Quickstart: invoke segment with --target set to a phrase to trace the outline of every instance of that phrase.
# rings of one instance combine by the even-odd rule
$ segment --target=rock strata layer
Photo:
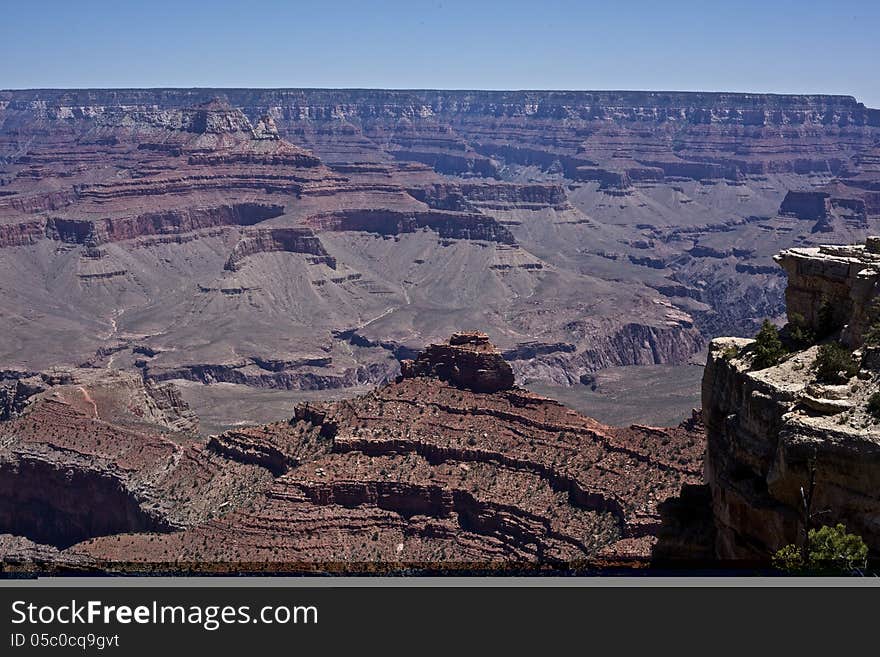
[[[621,209],[643,215],[663,206],[668,218],[647,218],[658,228],[679,211],[678,200],[648,199],[653,185],[668,186],[664,172],[741,177],[733,163],[697,162],[695,152],[656,153],[675,123],[699,131],[704,123],[726,134],[742,119],[722,106],[746,103],[740,97],[560,94],[494,94],[213,90],[0,92],[0,276],[10,284],[0,287],[1,367],[35,371],[88,363],[138,373],[154,381],[176,379],[290,390],[353,387],[390,381],[400,372],[400,360],[463,325],[486,326],[505,353],[520,353],[513,366],[518,382],[542,381],[569,385],[607,365],[680,364],[705,345],[705,328],[698,320],[726,304],[694,288],[703,271],[674,282],[675,253],[719,253],[718,260],[746,258],[740,251],[690,244],[661,245],[666,229],[648,237],[635,216],[618,221]],[[809,127],[827,115],[858,124],[860,132],[847,157],[873,134],[858,104],[837,98],[799,98],[781,104],[804,109]],[[634,102],[650,107],[678,106],[634,122]],[[687,300],[658,292],[680,287],[692,290]],[[715,107],[700,119],[687,103]],[[602,257],[619,247],[628,252],[616,261]],[[760,200],[764,210],[777,208],[779,198]],[[767,292],[756,284],[756,307]],[[822,134],[826,150],[835,137]]]

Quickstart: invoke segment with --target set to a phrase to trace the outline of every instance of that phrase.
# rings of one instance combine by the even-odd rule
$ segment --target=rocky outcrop
[[[0,534],[13,534],[60,550],[95,537],[130,532],[167,532],[208,518],[218,504],[228,505],[247,496],[246,489],[254,483],[248,466],[226,462],[232,469],[219,467],[225,462],[192,439],[196,424],[182,399],[168,386],[143,385],[131,376],[85,369],[42,375],[44,390],[35,394],[16,417],[0,423]],[[83,560],[58,554],[54,560],[72,567]],[[196,496],[194,492],[203,485],[208,486]]]
[[[293,443],[285,439],[285,427],[279,423],[263,427],[254,427],[241,430],[232,430],[209,438],[208,445],[209,449],[233,461],[255,465],[267,469],[277,478],[292,468],[318,456],[324,452],[326,445],[317,439]]]
[[[424,151],[405,149],[394,149],[390,151],[396,158],[407,161],[418,162],[428,165],[437,172],[454,176],[467,176],[496,177],[498,173],[498,164],[492,159],[472,152],[463,154],[452,152],[440,152],[432,150]]]
[[[323,213],[307,217],[306,224],[318,231],[357,231],[391,235],[410,233],[426,228],[436,232],[441,238],[456,239],[481,240],[513,245],[516,241],[508,229],[490,216],[482,214],[437,211],[405,212],[386,210],[366,210],[348,211],[342,210],[329,213]]]
[[[811,220],[817,220],[825,218],[828,212],[829,206],[828,200],[829,196],[828,192],[814,191],[789,191],[786,195],[780,207],[780,212],[793,215],[800,219]]]
[[[6,247],[23,246],[32,244],[44,237],[46,224],[45,220],[35,220],[21,223],[0,224],[0,248]]]
[[[622,430],[604,426],[557,403],[513,386],[512,375],[483,333],[459,333],[438,350],[430,346],[417,362],[431,371],[407,377],[357,398],[331,403],[297,405],[290,421],[237,429],[203,440],[158,434],[133,418],[116,387],[74,380],[53,389],[57,396],[38,400],[23,417],[0,424],[0,463],[16,469],[2,473],[19,512],[14,518],[0,507],[0,533],[14,531],[20,538],[0,541],[0,554],[14,571],[96,567],[115,572],[292,572],[379,572],[424,569],[472,572],[517,569],[594,572],[606,567],[648,566],[661,528],[660,503],[699,481],[702,442],[698,419],[669,430],[636,425]],[[475,381],[486,383],[489,369],[496,375],[484,392],[473,391]],[[70,490],[54,472],[66,472],[79,489]],[[102,501],[85,516],[88,499],[80,489]],[[448,380],[436,375],[452,362],[457,370]]]
[[[283,214],[284,206],[256,203],[243,203],[207,208],[195,208],[142,214],[134,217],[95,222],[92,236],[96,243],[125,240],[145,236],[187,233],[195,230],[223,226],[249,226]]]
[[[522,184],[500,183],[494,181],[475,183],[438,183],[425,187],[408,188],[408,192],[434,209],[458,211],[478,208],[504,210],[517,209],[536,209],[549,208],[561,210],[571,208],[562,185],[544,184]]]
[[[804,321],[813,331],[821,333],[830,329],[839,330],[841,339],[851,348],[861,345],[863,335],[869,324],[876,318],[871,315],[874,297],[880,296],[880,238],[870,237],[865,245],[839,246],[787,249],[774,258],[789,276],[785,296],[789,320],[797,319]],[[832,326],[822,326],[824,310]]]
[[[166,427],[174,431],[193,434],[197,432],[199,425],[199,419],[183,398],[178,388],[171,384],[159,384],[145,379],[143,383],[145,393],[143,398],[145,409],[143,414],[151,418],[153,422]]]
[[[806,524],[801,493],[814,480],[810,525],[845,524],[850,531],[861,535],[874,554],[880,552],[880,431],[867,401],[880,390],[880,375],[871,356],[875,347],[863,348],[862,368],[856,377],[842,373],[839,385],[817,381],[813,364],[819,350],[816,346],[791,354],[778,365],[756,371],[752,364],[752,340],[720,337],[711,343],[702,388],[703,415],[707,434],[705,475],[712,492],[712,505],[717,532],[716,551],[719,558],[742,564],[765,564],[775,551],[791,543],[801,544]],[[776,258],[789,274],[788,316],[820,330],[819,306],[832,309],[835,327],[850,350],[860,344],[870,302],[875,297],[873,262],[874,239],[866,245],[787,250]]]
[[[225,226],[250,226],[284,214],[284,205],[244,202],[210,207],[193,207],[97,220],[56,217],[13,224],[0,224],[0,248],[33,244],[43,238],[72,244],[86,245],[92,248],[101,244],[159,235],[179,235],[199,230]]]
[[[23,196],[13,194],[8,198],[0,197],[0,214],[15,212],[23,214],[36,214],[49,211],[56,211],[73,203],[78,198],[74,190],[66,190]]]
[[[9,420],[19,415],[25,408],[32,397],[46,390],[46,386],[41,377],[32,373],[22,372],[0,372],[0,421]]]
[[[873,551],[880,549],[880,535],[876,522],[880,501],[876,480],[880,471],[880,447],[874,421],[866,412],[866,398],[879,387],[873,379],[859,382],[847,395],[849,404],[816,404],[817,398],[809,394],[809,365],[815,356],[815,349],[798,356],[780,366],[757,372],[748,372],[748,359],[724,358],[729,346],[748,347],[748,342],[720,339],[712,343],[703,384],[703,409],[707,433],[706,477],[712,490],[717,535],[716,550],[720,559],[750,563],[766,562],[775,551],[791,543],[801,544],[803,528],[801,487],[808,487],[815,466],[814,521],[817,525],[842,523],[863,537]]]
[[[336,260],[329,255],[323,245],[311,230],[302,228],[275,228],[251,230],[243,233],[239,241],[235,246],[223,269],[230,271],[238,271],[245,259],[258,253],[277,252],[299,253],[314,256],[310,261],[316,264],[323,263],[335,270],[336,266]]]
[[[453,334],[447,343],[431,345],[413,361],[405,360],[401,363],[401,373],[403,378],[410,378],[422,376],[434,376],[458,386],[480,392],[494,392],[511,388],[514,383],[513,371],[497,349],[490,343],[487,335],[479,332],[461,332]]]

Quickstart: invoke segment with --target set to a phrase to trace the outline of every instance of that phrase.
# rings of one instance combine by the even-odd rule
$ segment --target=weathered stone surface
[[[815,467],[815,487],[812,509],[814,525],[844,523],[850,531],[860,534],[875,554],[880,550],[880,422],[868,409],[868,399],[880,390],[880,378],[873,366],[873,347],[866,348],[862,371],[841,386],[816,383],[812,366],[819,349],[814,346],[790,356],[776,366],[750,372],[750,340],[723,338],[711,342],[702,388],[703,412],[707,435],[705,475],[710,487],[717,534],[715,546],[718,558],[743,563],[766,563],[774,552],[784,546],[802,540],[804,525],[800,488],[809,486],[811,467]],[[777,258],[789,274],[790,288],[787,294],[789,316],[801,315],[816,329],[820,299],[829,299],[841,328],[841,338],[851,346],[859,344],[874,293],[874,256],[861,246],[787,250]]]
[[[278,251],[308,254],[314,256],[310,261],[314,263],[323,263],[335,270],[336,264],[335,258],[329,255],[317,236],[311,230],[304,228],[276,228],[272,229],[253,229],[247,232],[243,232],[239,241],[233,249],[223,269],[236,272],[245,258],[258,254]]]
[[[801,219],[814,220],[822,219],[826,217],[828,210],[828,202],[829,194],[826,192],[812,192],[790,191],[786,195],[780,207],[780,212],[794,215]]]
[[[880,294],[880,255],[875,254],[864,245],[828,246],[788,249],[774,257],[788,275],[788,286],[785,293],[787,311],[789,319],[799,316],[814,330],[820,330],[820,310],[824,305],[832,312],[834,329],[840,330],[840,339],[853,349],[861,345],[864,332],[875,318],[871,316],[872,303]]]
[[[803,394],[800,399],[801,403],[809,409],[818,413],[826,415],[834,415],[852,409],[853,404],[846,400],[822,398],[814,397],[808,394]]]
[[[14,419],[0,423],[0,531],[63,549],[88,538],[128,531],[170,531],[207,516],[218,501],[235,500],[250,483],[245,466],[233,465],[231,470],[218,467],[223,461],[192,441],[195,424],[184,402],[166,386],[146,385],[133,376],[86,369],[66,372],[66,377],[44,377],[45,386]],[[202,482],[208,486],[197,498],[193,492]]]
[[[494,392],[512,388],[514,384],[514,375],[511,367],[504,359],[499,351],[490,343],[487,334],[478,332],[460,332],[452,335],[447,344],[431,345],[414,361],[403,361],[401,368],[402,378],[410,378],[421,376],[435,376],[459,387],[467,388],[479,392]]]

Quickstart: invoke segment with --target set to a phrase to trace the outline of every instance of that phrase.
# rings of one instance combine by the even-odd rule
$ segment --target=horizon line
[[[846,99],[871,110],[876,110],[880,108],[869,107],[854,94],[811,92],[775,92],[715,90],[671,89],[627,89],[545,88],[489,88],[439,87],[319,86],[240,86],[236,85],[226,86],[205,85],[189,86],[171,85],[167,86],[45,86],[1,88],[0,93],[32,92],[119,91],[211,91],[215,90],[232,91],[254,90],[267,91],[310,91],[372,92],[383,91],[419,93],[434,92],[479,93],[563,93],[586,94],[590,93],[621,94],[717,95],[739,96],[748,97],[752,96],[825,98]]]

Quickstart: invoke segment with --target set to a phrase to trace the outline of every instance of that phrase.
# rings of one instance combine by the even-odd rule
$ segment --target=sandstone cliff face
[[[821,311],[824,305],[830,312],[833,329],[841,331],[841,341],[854,348],[862,344],[862,337],[870,322],[876,318],[871,316],[871,303],[880,293],[880,238],[871,237],[864,245],[841,246],[825,246],[814,248],[799,248],[783,251],[775,258],[788,275],[788,284],[785,294],[788,318],[802,317],[812,330],[821,331]]]
[[[705,475],[712,492],[712,505],[717,531],[716,550],[718,558],[745,563],[766,563],[775,551],[788,544],[801,542],[804,528],[801,489],[809,486],[811,471],[815,467],[815,489],[812,507],[814,525],[845,523],[850,531],[860,534],[875,554],[880,550],[880,430],[877,419],[868,411],[868,398],[880,390],[880,377],[871,347],[855,353],[862,363],[858,375],[841,384],[830,385],[817,381],[812,366],[819,349],[815,346],[787,357],[778,365],[753,372],[751,365],[751,339],[719,338],[711,342],[702,388],[703,416],[707,434]],[[871,240],[867,251],[865,246],[794,249],[781,253],[778,259],[789,275],[788,316],[799,314],[814,328],[818,327],[817,311],[821,299],[829,299],[841,340],[851,348],[860,346],[870,300],[877,294]]]

